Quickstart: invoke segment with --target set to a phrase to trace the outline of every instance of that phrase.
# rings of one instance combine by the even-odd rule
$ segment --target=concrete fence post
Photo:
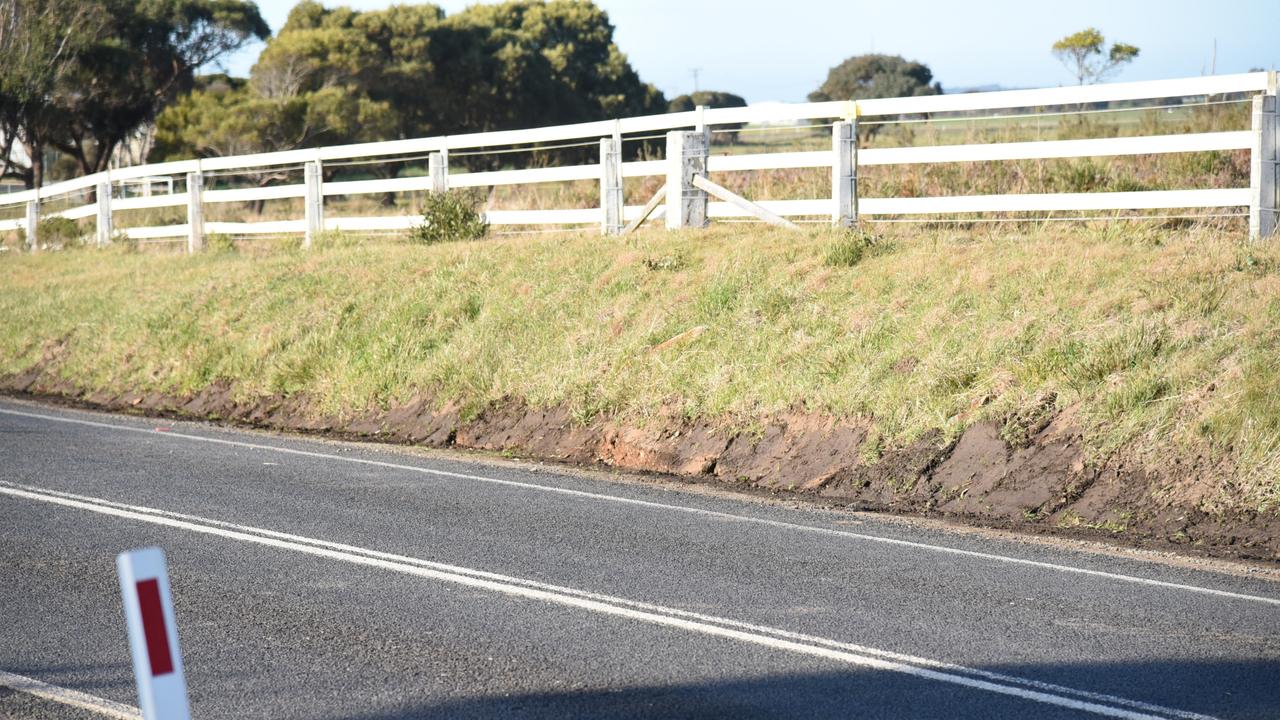
[[[40,203],[39,198],[26,202],[25,228],[24,227],[29,248],[31,252],[38,252],[39,248],[39,242],[38,233],[40,210]]]
[[[1251,164],[1249,234],[1251,240],[1260,240],[1269,237],[1277,231],[1277,219],[1280,214],[1280,153],[1277,146],[1278,120],[1276,94],[1257,95],[1253,100],[1252,119],[1253,143],[1250,156]]]
[[[614,137],[600,139],[601,177],[601,184],[600,188],[601,198],[602,221],[601,230],[603,235],[619,235],[623,227],[623,191],[621,159],[621,146]]]
[[[666,223],[668,229],[702,228],[707,226],[708,195],[706,191],[694,186],[693,177],[706,174],[708,153],[706,135],[702,132],[672,131],[667,134],[667,163]]]
[[[832,196],[833,200],[832,221],[833,225],[839,227],[853,227],[858,221],[857,163],[857,131],[856,120],[851,121],[840,121],[833,124],[832,146],[833,154],[832,177]]]
[[[322,169],[319,159],[306,163],[304,173],[306,190],[305,201],[305,211],[306,229],[303,242],[303,249],[308,249],[312,246],[314,239],[324,230],[324,218],[322,186]]]
[[[441,152],[438,152],[429,154],[428,161],[429,175],[431,179],[431,193],[443,193],[447,191],[448,187],[448,171],[447,156]]]
[[[111,242],[113,231],[112,223],[111,198],[112,187],[109,181],[98,182],[96,189],[97,211],[96,222],[96,243],[98,247],[104,247]]]
[[[187,212],[188,234],[187,250],[189,254],[194,254],[203,250],[204,244],[204,220],[202,200],[203,196],[203,174],[199,171],[187,173],[187,187],[188,197]]]

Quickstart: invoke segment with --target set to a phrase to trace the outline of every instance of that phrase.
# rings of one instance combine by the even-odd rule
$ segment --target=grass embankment
[[[330,237],[309,253],[281,248],[258,253],[208,253],[198,257],[92,250],[0,256],[0,377],[40,365],[83,391],[157,391],[186,396],[222,380],[243,397],[306,394],[316,412],[339,417],[400,405],[422,396],[462,406],[464,418],[504,399],[569,408],[578,422],[609,415],[637,425],[675,415],[750,431],[770,415],[803,412],[856,420],[871,427],[861,453],[865,461],[923,438],[953,439],[975,422],[994,421],[1014,436],[1029,412],[1066,411],[1080,427],[1092,462],[1120,452],[1137,462],[1155,464],[1186,456],[1213,470],[1205,506],[1273,512],[1280,496],[1280,246],[1252,245],[1204,228],[1178,231],[1114,225],[1104,229],[904,230],[875,238],[823,230],[797,233],[731,225],[689,234],[650,232],[622,241],[578,234],[430,246]]]

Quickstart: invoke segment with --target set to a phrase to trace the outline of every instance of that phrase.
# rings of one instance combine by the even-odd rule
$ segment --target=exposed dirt
[[[947,517],[985,526],[1080,536],[1222,557],[1280,561],[1280,515],[1205,510],[1208,483],[1199,480],[1214,467],[1172,460],[1157,473],[1119,454],[1096,466],[1085,462],[1083,438],[1070,412],[1047,414],[1018,425],[1014,446],[1007,441],[1009,426],[977,423],[949,444],[934,435],[883,453],[862,452],[869,436],[866,424],[794,412],[767,419],[759,433],[733,434],[715,424],[669,416],[636,427],[611,418],[578,424],[565,408],[531,408],[517,400],[501,401],[466,421],[455,406],[440,407],[425,397],[401,407],[363,411],[340,418],[322,416],[306,396],[241,399],[231,384],[218,382],[189,397],[133,393],[116,395],[74,387],[57,375],[57,347],[46,348],[45,360],[26,372],[0,378],[0,391],[57,399],[104,409],[235,423],[273,429],[417,445],[483,450],[580,465],[602,464],[626,470],[659,473],[751,491],[781,493],[862,509]]]

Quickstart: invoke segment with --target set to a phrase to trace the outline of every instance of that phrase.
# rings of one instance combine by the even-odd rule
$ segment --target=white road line
[[[1001,682],[1123,706],[1154,713],[1162,713],[1189,720],[1211,720],[1206,716],[1101,693],[1086,691],[1046,682],[967,667],[951,663],[798,633],[582,590],[431,561],[344,544],[143,506],[135,506],[93,497],[0,481],[0,488],[7,487],[136,512],[184,520],[356,554],[518,584],[641,609],[773,635],[781,638],[828,646],[906,663],[966,674]]]
[[[72,508],[331,559],[584,610],[873,669],[899,673],[1089,713],[1129,720],[1157,720],[1170,717],[1203,718],[1208,717],[1124,699],[1119,707],[1079,698],[1084,692],[1072,690],[1073,697],[1040,689],[1025,681],[1010,685],[980,676],[980,671],[965,668],[963,673],[939,669],[945,665],[932,660],[922,667],[899,659],[909,657],[876,650],[874,655],[855,645],[824,639],[816,643],[782,630],[705,615],[697,616],[675,609],[578,591],[569,591],[533,581],[471,569],[463,569],[417,559],[406,562],[372,550],[361,549],[357,552],[335,549],[323,540],[306,538],[304,542],[284,538],[292,536],[256,528],[230,529],[230,523],[189,516],[180,520],[147,508],[129,509],[101,499],[74,499],[37,488],[22,489],[4,481],[0,486],[0,493]],[[1137,706],[1160,713],[1138,711]]]
[[[0,408],[1,414],[150,435],[156,437],[186,440],[406,471],[439,477],[465,480],[674,512],[698,515],[727,521],[744,522],[795,531],[809,532],[847,539],[891,545],[978,559],[1101,578],[1136,584],[1272,605],[1280,607],[1280,598],[1253,595],[1028,559],[899,539],[704,509],[503,479],[364,458],[348,457],[333,454],[170,431],[162,432],[144,428]]]
[[[136,708],[79,691],[48,684],[26,676],[0,671],[0,687],[6,687],[44,699],[94,712],[118,720],[142,720],[141,712]]]

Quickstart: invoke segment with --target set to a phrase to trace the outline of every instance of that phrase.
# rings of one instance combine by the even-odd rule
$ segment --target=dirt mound
[[[468,420],[453,406],[439,407],[426,397],[397,408],[368,410],[340,418],[323,416],[305,395],[240,399],[232,385],[219,381],[190,397],[129,393],[117,395],[74,388],[57,376],[54,351],[36,368],[0,379],[0,391],[65,399],[105,409],[234,422],[265,428],[431,446],[475,449],[577,464],[598,464],[827,501],[864,509],[953,517],[984,525],[1105,537],[1131,543],[1176,546],[1213,555],[1280,561],[1280,516],[1205,510],[1199,464],[1171,462],[1158,473],[1118,455],[1097,466],[1085,462],[1083,437],[1068,413],[1047,416],[1029,426],[1015,448],[1004,439],[1001,427],[987,422],[971,426],[953,443],[932,435],[882,453],[863,453],[869,435],[866,424],[795,412],[767,419],[757,433],[731,433],[707,421],[692,421],[673,415],[653,420],[641,428],[608,417],[582,425],[564,407],[532,408],[515,399],[497,403]]]

